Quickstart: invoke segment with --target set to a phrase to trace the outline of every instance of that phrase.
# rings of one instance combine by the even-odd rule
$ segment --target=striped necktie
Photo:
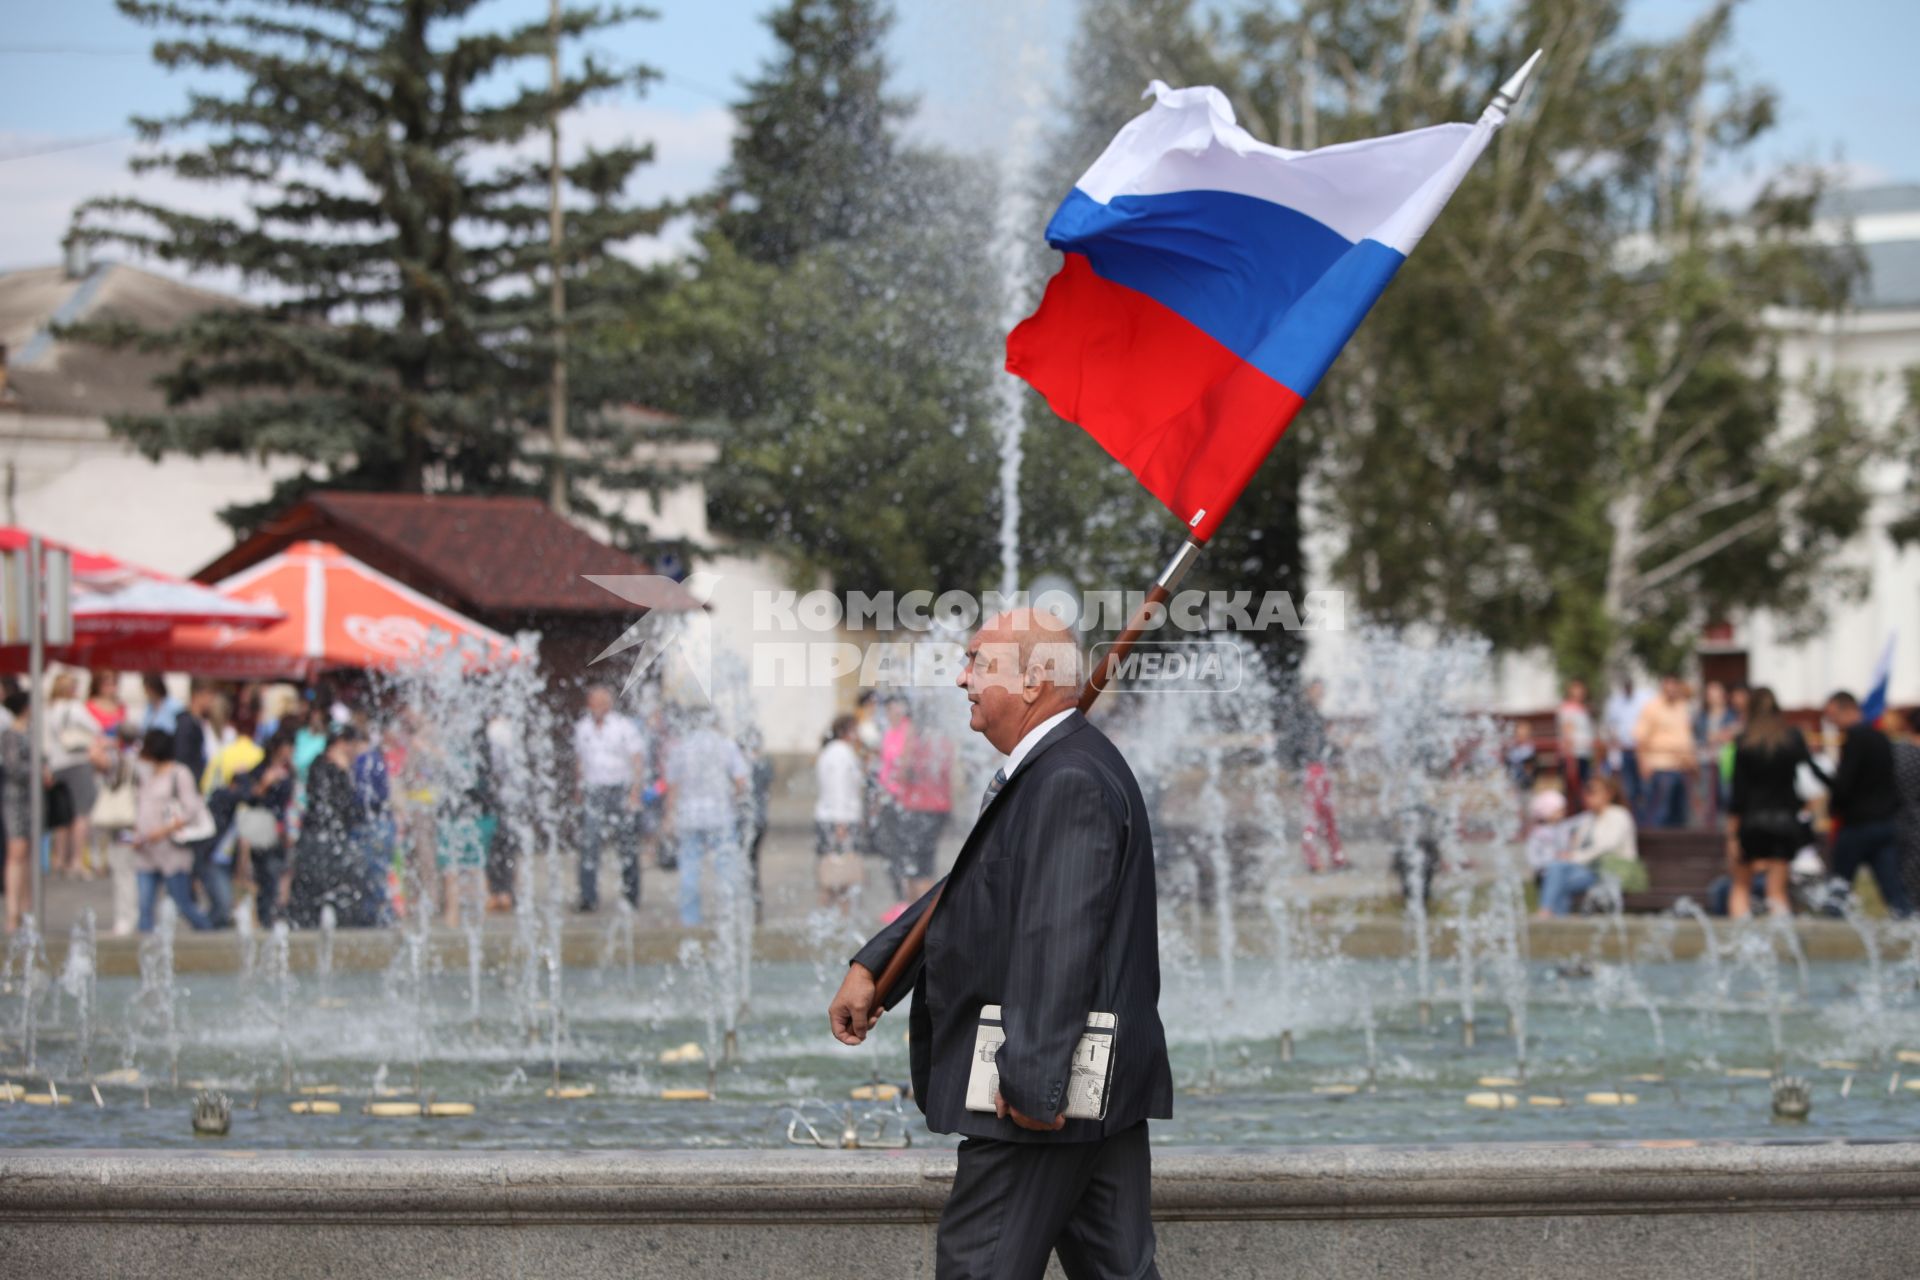
[[[983,813],[1004,786],[1008,780],[1004,769],[997,769],[985,789],[979,810]]]

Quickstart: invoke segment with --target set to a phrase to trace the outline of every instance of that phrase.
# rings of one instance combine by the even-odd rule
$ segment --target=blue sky
[[[151,34],[120,16],[110,0],[0,0],[12,18],[0,36],[0,268],[55,260],[68,209],[88,195],[126,189],[127,118],[136,112],[163,113],[183,100],[186,81],[154,66],[144,54]],[[1774,84],[1783,96],[1782,126],[1763,158],[1768,163],[1845,161],[1860,180],[1920,180],[1920,79],[1911,68],[1920,40],[1920,2],[1904,0],[1748,0],[1736,17],[1737,66],[1747,76]],[[893,52],[901,86],[922,101],[921,133],[956,146],[991,146],[998,138],[1010,102],[1052,92],[1073,22],[1074,0],[901,0]],[[646,194],[682,194],[699,188],[724,159],[729,125],[724,103],[769,53],[772,42],[758,16],[771,0],[653,0],[661,18],[601,39],[610,52],[646,60],[668,74],[644,99],[606,105],[573,132],[598,139],[636,134],[654,138],[662,155]],[[1669,35],[1706,8],[1706,0],[1638,0],[1632,14],[1637,32]],[[545,0],[490,0],[479,13],[488,22],[544,15]],[[165,195],[169,179],[151,178],[146,189]]]

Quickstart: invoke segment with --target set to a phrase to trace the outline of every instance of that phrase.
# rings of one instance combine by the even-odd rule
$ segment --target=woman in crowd
[[[93,878],[85,857],[90,837],[90,813],[97,797],[97,768],[102,756],[100,727],[79,696],[77,676],[65,671],[53,679],[47,701],[42,750],[52,782],[48,799],[48,828],[52,831],[50,865],[55,874]]]
[[[104,846],[104,858],[112,883],[113,916],[112,933],[118,937],[134,934],[138,918],[138,879],[133,842],[138,816],[139,759],[142,735],[131,717],[124,717],[106,743],[107,761],[100,777],[101,789],[90,819],[96,843]]]
[[[333,906],[338,924],[357,925],[375,923],[365,917],[378,906],[367,902],[368,880],[363,853],[364,818],[351,776],[351,765],[364,744],[357,730],[350,724],[335,728],[325,751],[309,765],[301,831],[289,871],[282,879],[282,899],[292,925],[305,928],[319,926],[325,906]]]
[[[306,705],[294,742],[292,762],[297,778],[305,782],[310,767],[326,750],[330,740],[331,722],[326,707],[316,698]]]
[[[1809,837],[1800,815],[1802,805],[1796,786],[1797,769],[1804,763],[1820,773],[1801,734],[1784,719],[1772,690],[1760,687],[1750,693],[1748,722],[1736,742],[1730,796],[1725,825],[1731,887],[1727,914],[1736,920],[1751,915],[1751,880],[1757,874],[1764,874],[1767,909],[1775,917],[1792,914],[1788,891],[1790,862]]]
[[[21,924],[30,885],[29,838],[32,805],[39,802],[42,789],[30,774],[31,741],[28,737],[30,696],[25,689],[11,689],[3,702],[12,719],[0,733],[0,820],[5,826],[4,888],[6,901],[6,926],[9,933],[17,931]]]
[[[1723,750],[1740,732],[1740,718],[1730,702],[1725,686],[1720,681],[1707,681],[1704,687],[1702,706],[1695,718],[1694,735],[1700,751],[1697,769],[1701,818],[1710,825],[1712,815],[1726,807],[1726,797],[1722,791],[1720,763]]]
[[[1543,869],[1539,916],[1545,918],[1570,915],[1575,898],[1593,888],[1610,862],[1638,862],[1637,831],[1634,820],[1624,801],[1624,793],[1617,777],[1598,774],[1590,779],[1583,798],[1590,816],[1573,847]]]
[[[864,885],[865,867],[856,843],[862,826],[865,777],[857,746],[860,721],[850,713],[836,717],[816,762],[817,799],[814,814],[816,833],[816,862],[820,906],[838,906],[843,914],[851,913],[857,891]]]
[[[103,668],[92,671],[89,678],[89,693],[84,705],[103,734],[113,734],[126,716],[126,710],[118,694],[119,675],[112,670]]]
[[[155,729],[146,734],[141,744],[134,848],[139,887],[139,930],[144,933],[153,929],[155,898],[163,885],[182,919],[198,931],[212,927],[193,899],[191,875],[194,854],[186,841],[191,833],[211,823],[196,783],[186,768],[172,761],[173,736]]]
[[[435,859],[441,879],[440,889],[443,924],[452,929],[461,926],[463,912],[470,910],[477,916],[484,915],[483,884],[487,853],[498,827],[491,758],[483,728],[468,749],[444,761],[452,776],[444,779],[450,801],[436,817]]]
[[[262,926],[271,926],[279,906],[281,886],[288,861],[287,823],[296,788],[292,763],[294,733],[287,731],[273,735],[265,744],[265,756],[258,766],[234,779],[235,823],[240,828],[236,848],[236,877],[252,884],[256,917]]]

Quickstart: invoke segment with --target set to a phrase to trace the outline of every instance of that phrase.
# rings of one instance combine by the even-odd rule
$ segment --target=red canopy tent
[[[166,575],[99,552],[80,549],[43,537],[42,547],[67,551],[71,563],[73,644],[49,647],[48,658],[74,665],[113,665],[100,660],[100,646],[164,639],[179,625],[218,626],[237,632],[267,627],[284,620],[286,615],[270,601],[234,599],[202,584]],[[0,526],[0,554],[27,550],[31,532],[15,526]],[[27,663],[26,643],[0,647],[0,669],[22,671]]]
[[[343,668],[389,670],[459,649],[470,664],[480,666],[515,660],[519,655],[509,638],[436,602],[327,543],[304,540],[216,584],[214,590],[229,601],[277,611],[284,620],[254,631],[224,626],[177,627],[164,643],[118,644],[97,651],[100,664],[128,670],[173,671],[224,679],[310,679],[324,670]]]

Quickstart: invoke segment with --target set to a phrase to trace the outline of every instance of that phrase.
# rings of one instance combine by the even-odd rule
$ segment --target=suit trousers
[[[1143,1122],[1095,1143],[1015,1142],[967,1137],[960,1146],[955,1182],[938,1227],[936,1277],[940,1280],[1040,1280],[1055,1249],[1070,1280],[1158,1280],[1150,1208],[1151,1169],[1147,1122]]]

